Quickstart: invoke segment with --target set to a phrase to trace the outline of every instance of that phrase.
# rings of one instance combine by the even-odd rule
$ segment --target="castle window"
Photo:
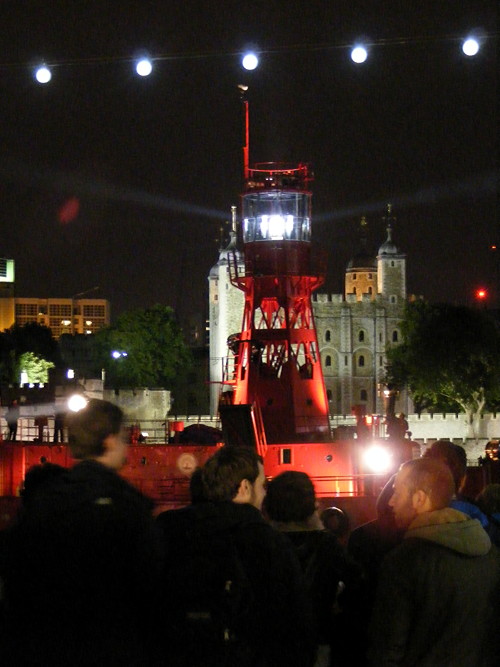
[[[360,342],[364,342],[365,338],[365,332],[362,330],[359,331],[358,340]]]
[[[327,355],[325,359],[325,366],[327,367],[331,367],[332,363],[332,360],[330,355]]]
[[[332,391],[331,389],[327,389],[327,397],[328,401],[331,401],[332,399]]]
[[[364,367],[365,365],[365,359],[364,355],[360,355],[358,358],[358,366],[360,367]]]
[[[391,261],[391,267],[394,267],[395,266],[395,262],[393,261]]]
[[[379,342],[382,342],[382,334],[380,331],[379,336]]]
[[[326,342],[330,342],[331,340],[331,332],[330,330],[326,330],[325,335],[325,340]]]
[[[372,295],[371,294],[373,293],[373,289],[370,285],[368,288],[368,294]]]
[[[360,392],[360,400],[363,401],[367,401],[367,393],[366,389],[361,389]]]
[[[396,297],[397,296],[392,295],[390,298],[390,303],[395,304],[397,300]]]
[[[353,280],[356,280],[357,279],[357,275],[355,272],[352,276]]]
[[[394,342],[398,342],[398,332],[396,329],[392,334],[392,341]]]
[[[382,366],[383,366],[383,358],[381,355],[379,358],[379,365]]]
[[[347,354],[344,358],[344,365],[347,366],[348,364],[348,359]]]
[[[353,294],[355,294],[356,296],[357,292],[356,287],[354,287],[353,290]]]

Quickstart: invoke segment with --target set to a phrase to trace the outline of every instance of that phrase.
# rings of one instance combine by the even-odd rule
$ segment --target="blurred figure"
[[[6,413],[5,417],[9,430],[9,432],[7,440],[12,441],[16,440],[18,421],[20,412],[17,400],[13,400],[11,404]]]
[[[85,408],[68,419],[69,441],[72,456],[79,461],[72,469],[62,471],[52,466],[38,467],[28,473],[23,494],[23,507],[18,521],[6,537],[6,560],[4,574],[6,604],[9,609],[6,632],[2,640],[2,665],[54,665],[136,667],[153,664],[155,634],[153,630],[158,610],[157,591],[161,568],[161,543],[151,516],[152,503],[116,474],[123,464],[127,448],[122,433],[123,412],[108,401],[90,400]]]
[[[350,534],[350,522],[349,515],[338,507],[330,507],[323,510],[320,515],[320,519],[325,529],[330,531],[344,547],[347,546],[347,542]]]
[[[318,516],[314,485],[306,473],[294,471],[287,471],[279,475],[269,482],[264,505],[264,509],[273,526],[285,534],[295,547],[306,581],[313,608],[318,649],[316,667],[328,666],[331,658],[332,664],[339,665],[348,664],[345,660],[346,656],[342,649],[347,646],[350,653],[351,646],[347,638],[348,624],[343,613],[343,605],[349,602],[349,595],[352,596],[356,579],[353,568],[349,566],[345,553],[335,536],[324,528]]]
[[[477,501],[479,507],[487,517],[488,521],[487,531],[493,543],[498,547],[500,547],[500,483],[488,484],[479,495]]]
[[[393,487],[395,476],[393,474],[380,493],[376,505],[377,518],[354,529],[350,535],[347,548],[349,556],[360,566],[363,577],[363,585],[359,598],[359,602],[355,609],[355,619],[354,624],[358,631],[357,641],[352,645],[353,657],[353,663],[359,667],[367,664],[366,654],[368,646],[368,629],[378,583],[381,565],[386,555],[402,541],[404,533],[396,524],[393,510],[389,503],[393,493]]]
[[[391,502],[397,527],[406,531],[403,541],[387,555],[382,565],[370,630],[371,646],[369,657],[373,666],[403,665],[479,667],[494,658],[492,643],[498,641],[491,631],[492,613],[500,577],[500,559],[487,534],[477,520],[449,507],[456,486],[450,471],[442,461],[429,458],[421,458],[404,463],[396,476]]]
[[[54,425],[53,442],[55,443],[60,442],[64,442],[64,421],[65,413],[62,411],[56,411],[54,418]]]

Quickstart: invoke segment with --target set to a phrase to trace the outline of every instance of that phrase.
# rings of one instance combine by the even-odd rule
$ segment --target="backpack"
[[[188,527],[182,539],[182,545],[177,550],[179,557],[174,565],[167,565],[167,600],[173,612],[170,622],[169,658],[174,653],[173,665],[187,667],[221,667],[254,665],[253,654],[248,638],[248,629],[253,603],[252,588],[236,546],[234,536],[235,529],[213,529],[202,520],[198,520]]]

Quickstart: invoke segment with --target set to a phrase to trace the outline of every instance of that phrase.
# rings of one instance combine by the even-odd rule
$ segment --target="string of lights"
[[[389,46],[402,46],[406,47],[411,45],[448,42],[459,46],[463,55],[468,58],[476,57],[486,42],[496,40],[498,36],[497,32],[487,33],[480,31],[474,31],[464,36],[450,35],[420,36],[413,37],[403,36],[373,40],[358,40],[354,42],[321,43],[317,44],[295,44],[286,46],[231,52],[218,50],[212,51],[173,53],[150,55],[145,53],[139,57],[123,56],[99,56],[74,59],[61,59],[39,63],[34,66],[24,63],[0,62],[0,70],[13,69],[30,69],[36,81],[41,84],[49,83],[57,69],[67,66],[83,66],[88,65],[121,63],[132,65],[137,75],[147,77],[153,72],[155,64],[165,61],[218,58],[239,58],[242,68],[248,71],[256,70],[262,58],[268,55],[290,52],[345,50],[355,64],[360,65],[367,61],[372,50]]]

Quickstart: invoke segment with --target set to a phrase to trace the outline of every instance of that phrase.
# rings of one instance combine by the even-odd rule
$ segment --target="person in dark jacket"
[[[450,470],[442,461],[422,458],[404,463],[398,472],[391,501],[397,524],[406,530],[403,542],[387,555],[382,567],[372,620],[370,661],[378,667],[403,665],[425,667],[477,667],[493,663],[494,653],[491,643],[496,637],[489,631],[498,594],[500,564],[498,551],[492,546],[488,536],[478,521],[448,506],[456,488]]]
[[[166,552],[164,597],[167,616],[165,624],[172,632],[166,636],[170,664],[177,666],[258,667],[310,667],[314,661],[311,614],[297,557],[289,541],[265,521],[260,511],[265,493],[266,482],[261,458],[251,448],[225,446],[205,463],[201,473],[202,491],[200,500],[185,510],[157,520],[164,530]],[[219,622],[228,624],[226,628],[216,637]],[[222,599],[222,589],[227,593],[226,600]]]
[[[314,486],[308,474],[297,471],[285,471],[269,482],[264,503],[264,511],[275,528],[283,532],[295,547],[305,578],[313,609],[317,646],[317,655],[315,667],[329,666],[331,660],[334,665],[351,664],[350,659],[340,650],[345,647],[350,652],[350,642],[346,639],[349,627],[345,607],[357,592],[359,570],[349,562],[345,551],[334,534],[325,529],[319,517]]]
[[[5,602],[8,612],[1,657],[2,665],[55,665],[135,667],[153,664],[155,660],[153,626],[158,608],[156,594],[162,561],[161,541],[151,515],[151,503],[117,474],[124,461],[127,446],[122,436],[122,410],[106,401],[91,400],[84,409],[68,418],[69,442],[73,457],[80,461],[72,469],[34,477],[30,475],[19,520],[6,537],[6,561],[4,565]]]
[[[357,639],[352,644],[351,654],[353,659],[353,663],[360,667],[366,665],[366,654],[368,646],[368,629],[371,617],[381,565],[386,555],[402,541],[405,531],[396,525],[393,509],[389,504],[393,494],[394,474],[385,485],[378,497],[376,505],[377,518],[359,526],[352,531],[349,538],[347,550],[350,557],[360,566],[363,578],[362,585],[358,598],[358,602],[353,611],[353,619],[357,632]]]

